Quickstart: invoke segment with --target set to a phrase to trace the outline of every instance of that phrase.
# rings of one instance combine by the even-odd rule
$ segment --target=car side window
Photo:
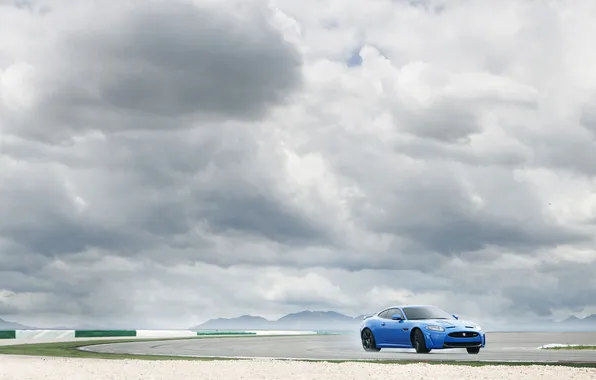
[[[392,309],[388,310],[387,318],[390,319],[391,319],[393,315],[397,314],[404,318],[403,313],[398,309]]]
[[[384,310],[386,311],[381,312],[379,315],[380,318],[387,319],[387,314],[389,310]]]

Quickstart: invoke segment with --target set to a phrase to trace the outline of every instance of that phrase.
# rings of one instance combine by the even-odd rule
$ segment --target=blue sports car
[[[450,314],[435,306],[421,305],[413,305],[409,306],[393,306],[385,309],[373,315],[365,316],[360,326],[360,334],[364,351],[379,351],[383,348],[414,348],[417,353],[428,353],[433,349],[460,348],[466,348],[469,354],[478,354],[481,348],[485,347],[485,335],[480,326],[472,322],[459,320],[456,315]]]

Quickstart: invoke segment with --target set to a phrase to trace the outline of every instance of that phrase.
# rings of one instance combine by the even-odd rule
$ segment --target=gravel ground
[[[496,366],[474,367],[447,365],[412,364],[404,365],[361,363],[324,363],[289,361],[259,360],[241,361],[164,361],[118,360],[25,357],[17,356],[0,356],[0,380],[65,380],[133,380],[150,380],[165,379],[170,380],[193,379],[203,380],[222,379],[276,379],[280,380],[299,379],[309,380],[314,379],[339,380],[362,379],[397,379],[402,380],[431,379],[436,380],[477,379],[573,379],[578,380],[587,379],[596,380],[596,368],[551,367],[547,366]]]

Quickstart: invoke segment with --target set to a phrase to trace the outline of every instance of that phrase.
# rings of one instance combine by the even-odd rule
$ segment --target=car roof
[[[393,309],[395,308],[403,310],[404,308],[421,307],[434,307],[438,308],[438,307],[434,305],[422,304],[407,304],[405,305],[395,305],[386,307],[380,310],[375,313],[377,315],[389,309]]]
[[[400,308],[400,309],[408,307],[437,307],[433,305],[425,305],[419,304],[421,305],[416,304],[413,304],[409,305],[395,305],[383,308],[382,311],[393,308]]]

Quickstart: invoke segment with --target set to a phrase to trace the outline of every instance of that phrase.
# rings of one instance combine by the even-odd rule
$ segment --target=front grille
[[[467,347],[477,347],[481,346],[482,343],[480,342],[444,342],[444,347],[456,347],[460,348]]]
[[[477,337],[479,334],[476,332],[463,331],[459,331],[457,332],[453,332],[448,334],[448,336],[456,338],[470,338]]]

